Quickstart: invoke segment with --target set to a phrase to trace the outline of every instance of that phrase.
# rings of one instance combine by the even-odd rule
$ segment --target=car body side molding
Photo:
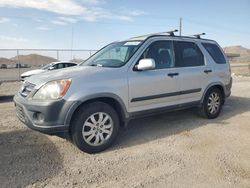
[[[146,100],[156,99],[161,98],[170,97],[179,95],[183,95],[188,94],[200,92],[202,89],[200,88],[196,88],[198,89],[194,89],[181,91],[169,93],[160,94],[156,95],[145,96],[131,99],[131,102],[138,102]]]

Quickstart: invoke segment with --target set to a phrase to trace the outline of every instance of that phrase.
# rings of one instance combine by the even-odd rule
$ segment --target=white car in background
[[[65,68],[75,66],[77,65],[77,63],[71,62],[53,62],[51,63],[46,65],[40,69],[31,70],[23,73],[21,76],[21,79],[24,80],[24,79],[33,75],[37,74],[51,70],[53,70]]]

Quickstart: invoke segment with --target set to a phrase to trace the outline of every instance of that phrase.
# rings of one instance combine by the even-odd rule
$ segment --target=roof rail
[[[201,36],[205,35],[207,33],[199,33],[201,34],[190,35],[192,36],[198,38],[196,39],[201,39]]]
[[[165,32],[167,33],[171,36],[175,36],[175,34],[174,33],[179,31],[176,29],[174,30]]]
[[[176,29],[174,30],[164,32],[156,33],[151,34],[151,35],[155,35],[164,34],[166,33],[170,35],[171,36],[175,36],[175,34],[174,33],[179,31]]]
[[[132,38],[146,37],[151,37],[155,35],[158,35],[169,34],[169,36],[175,36],[175,34],[174,33],[179,31],[176,29],[174,30],[164,32],[154,33],[143,35],[135,37]]]

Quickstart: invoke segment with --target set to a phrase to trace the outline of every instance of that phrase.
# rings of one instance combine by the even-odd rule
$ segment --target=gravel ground
[[[250,77],[235,77],[233,87],[232,95],[226,102],[219,118],[212,120],[203,119],[197,116],[195,110],[188,110],[164,114],[156,116],[132,121],[127,129],[122,131],[114,146],[102,153],[91,155],[81,152],[71,143],[63,139],[53,136],[49,136],[32,131],[19,122],[16,117],[12,100],[12,96],[20,85],[19,83],[5,83],[0,86],[0,180],[0,187],[139,187],[209,187],[227,188],[232,187],[250,188]]]

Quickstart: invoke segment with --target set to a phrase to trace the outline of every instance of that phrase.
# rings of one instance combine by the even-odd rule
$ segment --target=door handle
[[[204,70],[204,74],[205,72],[207,74],[212,72],[212,70],[210,69],[208,70]]]
[[[175,76],[178,76],[180,74],[178,73],[169,73],[168,76],[172,78]]]

